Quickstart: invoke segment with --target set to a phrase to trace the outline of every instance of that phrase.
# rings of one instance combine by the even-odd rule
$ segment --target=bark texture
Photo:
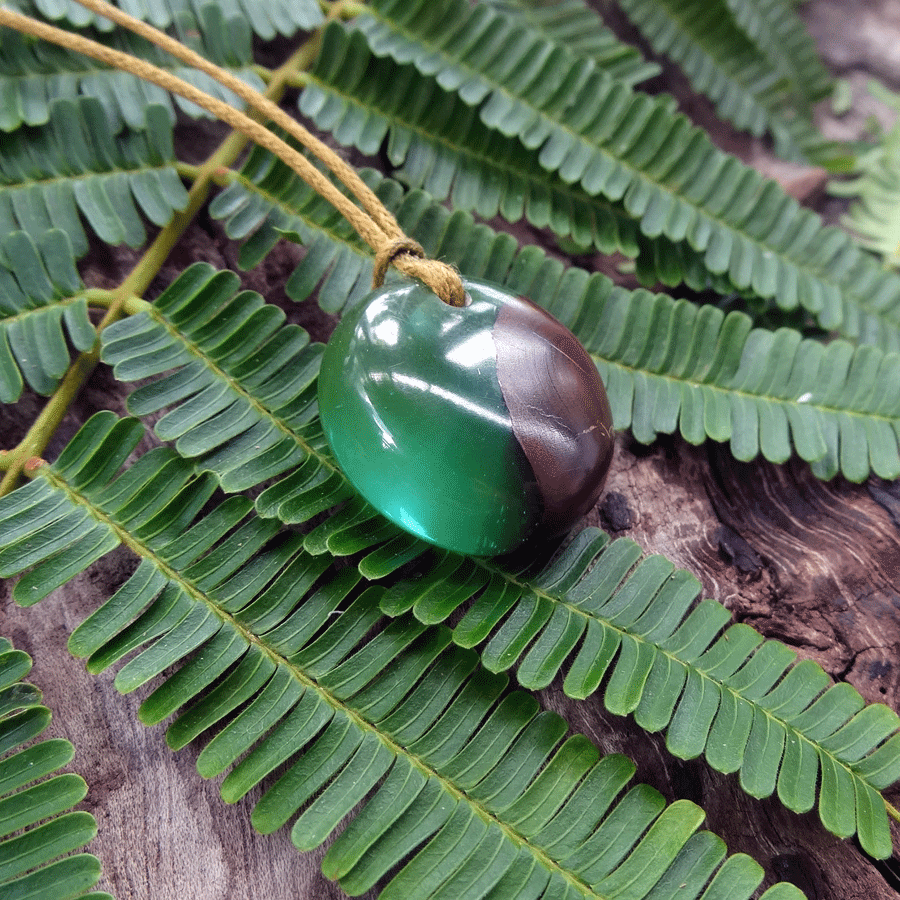
[[[660,552],[701,578],[706,595],[725,603],[735,617],[820,663],[835,678],[850,681],[867,700],[900,706],[900,483],[820,483],[801,462],[737,464],[724,447],[710,444],[697,448],[671,437],[646,448],[620,434],[606,493],[587,519],[614,534],[632,537],[648,552]],[[32,676],[55,715],[48,735],[68,737],[78,750],[72,766],[91,786],[85,806],[98,818],[99,835],[89,848],[103,860],[103,887],[122,900],[233,900],[343,897],[318,871],[319,854],[297,854],[286,829],[263,838],[248,824],[255,793],[231,808],[220,800],[217,781],[203,781],[193,769],[199,746],[173,753],[165,746],[162,727],[147,729],[137,723],[136,708],[153,686],[123,698],[113,689],[111,673],[93,677],[65,650],[68,633],[128,577],[135,564],[124,551],[112,554],[39,607],[22,611],[10,602],[10,585],[0,583],[0,632],[36,659]],[[622,751],[638,762],[638,778],[656,786],[670,799],[688,797],[708,810],[708,826],[726,840],[731,851],[747,851],[767,867],[767,884],[780,878],[798,884],[811,900],[896,900],[900,895],[900,863],[873,864],[852,841],[841,841],[824,832],[816,815],[794,816],[773,800],[755,801],[740,791],[736,777],[716,774],[702,761],[679,762],[666,753],[663,740],[606,713],[598,699],[576,704],[554,685],[542,698],[607,752]],[[900,4],[894,0],[813,0],[803,12],[827,60],[857,88],[870,73],[900,86]],[[736,134],[714,120],[703,100],[690,102],[678,75],[669,72],[665,86],[686,98],[685,105],[722,142],[805,197],[816,197],[820,174],[781,166],[765,154],[762,143]],[[200,221],[192,228],[159,279],[159,289],[195,258],[236,269],[235,251],[213,223]],[[124,411],[122,390],[102,370],[76,404],[48,456],[52,457],[86,417],[101,407]],[[286,244],[244,280],[273,303],[285,300],[281,286],[301,251]],[[118,283],[129,269],[130,254],[98,246],[83,269],[86,281],[101,286]],[[0,433],[6,446],[18,441],[41,406],[39,399],[27,396],[17,407],[0,409]],[[322,340],[334,323],[311,303],[299,308],[285,301],[290,319],[302,324]],[[861,103],[846,121],[823,118],[824,126],[840,138],[866,118]],[[900,790],[888,795],[899,806]]]

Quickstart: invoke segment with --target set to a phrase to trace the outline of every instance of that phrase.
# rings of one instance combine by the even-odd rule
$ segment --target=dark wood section
[[[543,524],[549,532],[563,532],[594,506],[605,482],[613,451],[612,417],[605,390],[593,362],[572,333],[549,314],[526,299],[518,299],[501,308],[492,334],[497,352],[497,372],[501,391],[511,418],[513,431],[534,472],[543,502]]]

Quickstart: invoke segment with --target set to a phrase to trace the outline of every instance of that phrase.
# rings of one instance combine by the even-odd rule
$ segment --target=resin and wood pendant
[[[606,393],[593,362],[572,333],[539,307],[489,284],[463,280],[470,302],[464,307],[450,307],[422,284],[378,289],[345,315],[326,348],[319,378],[319,406],[325,433],[339,466],[362,496],[377,510],[405,530],[440,547],[475,556],[507,553],[537,532],[562,533],[591,508],[602,490],[613,453],[612,419]]]

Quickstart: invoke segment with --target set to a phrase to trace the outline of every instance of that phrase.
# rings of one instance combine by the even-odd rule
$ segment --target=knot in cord
[[[372,277],[372,286],[375,290],[383,286],[385,276],[389,267],[399,255],[405,253],[418,258],[425,258],[425,252],[421,245],[416,241],[408,237],[402,237],[387,243],[376,253]]]
[[[415,277],[427,285],[443,302],[456,307],[464,307],[467,302],[465,290],[459,272],[453,267],[440,261],[427,258],[424,250],[419,243],[407,236],[386,243],[376,254],[372,284],[374,289],[381,288],[388,268],[392,263],[405,274]]]

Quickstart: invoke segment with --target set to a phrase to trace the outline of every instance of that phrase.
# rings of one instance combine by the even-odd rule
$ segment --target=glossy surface
[[[408,531],[439,546],[465,554],[490,555],[511,551],[540,527],[561,531],[584,513],[599,494],[613,448],[606,399],[594,366],[571,334],[543,311],[488,284],[465,282],[472,303],[462,308],[451,308],[420,284],[379,290],[345,315],[325,350],[319,382],[319,404],[325,432],[339,465],[359,492],[384,515]]]

